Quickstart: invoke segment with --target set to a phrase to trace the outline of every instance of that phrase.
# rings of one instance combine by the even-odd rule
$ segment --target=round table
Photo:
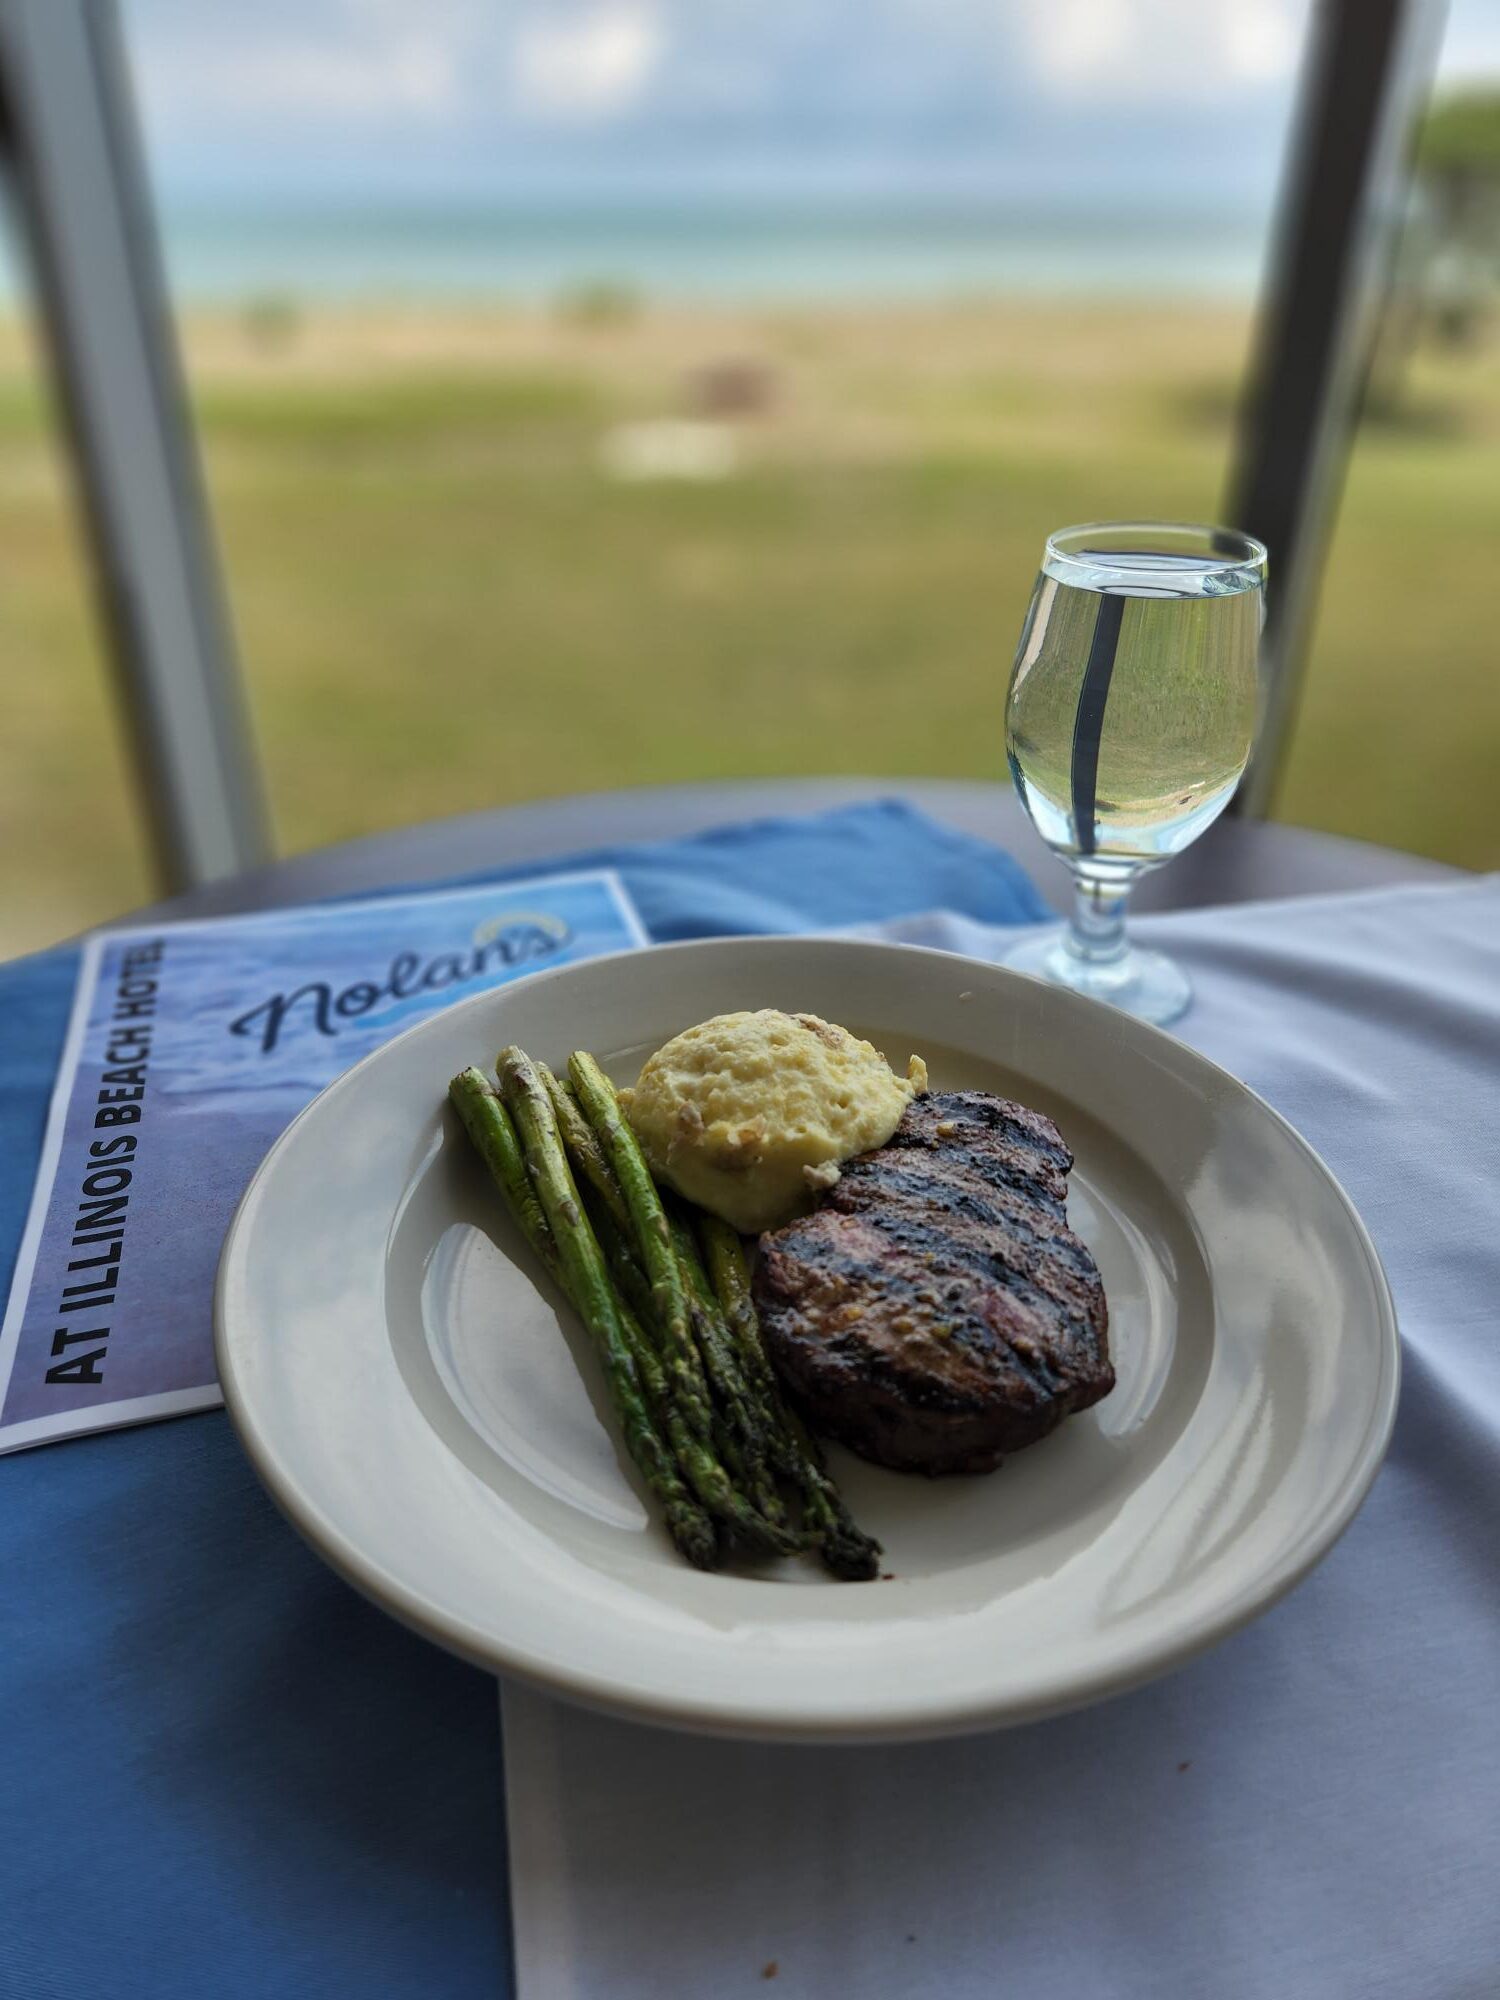
[[[718,824],[762,816],[807,813],[860,801],[899,796],[937,819],[1007,849],[1027,867],[1042,894],[1061,911],[1069,900],[1067,874],[1047,853],[1009,788],[961,780],[829,778],[773,781],[729,781],[563,797],[402,828],[296,855],[161,902],[142,914],[147,918],[196,916],[267,908],[553,859],[586,848],[683,837]],[[1182,856],[1141,883],[1133,900],[1139,910],[1181,908],[1459,878],[1461,871],[1421,857],[1271,823],[1225,818]]]

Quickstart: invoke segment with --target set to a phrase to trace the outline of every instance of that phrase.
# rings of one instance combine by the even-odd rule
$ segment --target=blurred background
[[[124,0],[123,27],[227,588],[281,852],[435,816],[569,791],[735,775],[835,772],[1004,778],[1002,691],[1044,533],[1057,524],[1105,516],[1213,517],[1220,509],[1311,9],[1301,0],[858,0],[262,0],[254,9],[184,0]],[[1500,517],[1500,0],[1454,0],[1416,150],[1416,181],[1325,577],[1307,679],[1275,816],[1480,867],[1500,866],[1500,658],[1490,600]],[[0,952],[42,945],[148,898],[152,869],[110,691],[65,453],[29,323],[25,266],[13,256],[0,309]]]

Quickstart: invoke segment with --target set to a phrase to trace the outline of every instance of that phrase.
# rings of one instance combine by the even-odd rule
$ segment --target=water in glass
[[[1065,936],[1024,946],[1031,969],[1157,1020],[1171,1019],[1186,1005],[1189,990],[1179,970],[1127,947],[1123,896],[1139,873],[1176,855],[1225,809],[1243,772],[1253,739],[1257,704],[1257,653],[1263,613],[1264,549],[1250,538],[1226,530],[1154,525],[1065,530],[1049,540],[1014,665],[1006,713],[1007,755],[1020,798],[1042,837],[1072,869],[1078,894],[1073,924]]]

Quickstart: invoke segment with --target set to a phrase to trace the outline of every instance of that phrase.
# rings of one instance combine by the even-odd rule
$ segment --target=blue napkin
[[[360,1996],[362,2000],[490,2000],[511,1990],[505,1834],[495,1684],[403,1630],[328,1572],[275,1513],[218,1413],[41,1449],[0,1461],[0,1710],[7,1736],[0,1799],[0,2000],[200,2000]],[[655,939],[818,928],[941,906],[991,923],[1033,921],[1048,913],[1023,872],[1007,857],[892,800],[805,819],[766,819],[682,841],[566,857],[548,866],[617,866]],[[77,952],[69,947],[1,968],[0,1296],[9,1287],[72,992]],[[506,879],[543,870],[531,864],[470,879]]]

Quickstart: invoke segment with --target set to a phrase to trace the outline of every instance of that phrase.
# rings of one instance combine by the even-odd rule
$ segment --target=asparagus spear
[[[736,1487],[736,1514],[730,1518],[741,1541],[764,1552],[786,1554],[799,1547],[760,1454],[749,1449],[732,1413],[716,1409],[709,1392],[712,1371],[705,1368],[706,1354],[694,1341],[699,1321],[657,1189],[609,1082],[592,1058],[579,1052],[569,1062],[576,1096],[568,1099],[587,1129],[588,1141],[569,1124],[563,1128],[596,1194],[601,1236],[618,1282],[655,1333],[677,1407],[722,1461]],[[706,1413],[707,1437],[700,1425]]]
[[[630,1241],[599,1202],[589,1194],[584,1197],[600,1243],[620,1291],[644,1326],[652,1328],[655,1303],[651,1284],[637,1258]]]
[[[746,1376],[777,1410],[781,1405],[780,1387],[765,1351],[751,1291],[750,1276],[742,1239],[732,1226],[709,1212],[700,1210],[695,1218],[697,1233],[716,1297],[735,1341]]]
[[[648,1403],[681,1471],[706,1505],[712,1506],[723,1502],[724,1469],[700,1441],[690,1436],[671,1395],[664,1372],[651,1339],[641,1319],[622,1298],[617,1302],[625,1332],[645,1389]]]
[[[589,1182],[584,1192],[585,1204],[617,1285],[640,1319],[649,1327],[657,1306],[651,1284],[636,1253],[634,1228],[620,1185],[591,1126],[587,1122],[570,1087],[561,1083],[543,1064],[536,1066],[549,1088],[570,1165]],[[668,1216],[676,1249],[678,1241],[673,1217]],[[689,1295],[689,1313],[693,1319],[693,1300]]]
[[[472,1142],[486,1164],[510,1212],[550,1276],[565,1288],[556,1245],[527,1171],[523,1152],[510,1115],[492,1084],[477,1067],[471,1066],[450,1081],[449,1094]]]
[[[569,1274],[571,1296],[591,1330],[601,1302],[619,1336],[620,1351],[638,1385],[642,1374],[631,1341],[649,1355],[647,1395],[659,1379],[650,1362],[658,1363],[664,1378],[655,1398],[677,1462],[704,1506],[748,1548],[763,1554],[788,1554],[798,1547],[794,1538],[759,1515],[714,1455],[712,1425],[706,1437],[695,1431],[684,1407],[668,1354],[656,1355],[646,1334],[620,1298],[569,1169],[551,1099],[536,1067],[522,1051],[514,1047],[503,1050],[497,1062],[502,1086],[524,1144],[528,1168]],[[653,1428],[651,1435],[660,1451],[660,1440]]]
[[[732,1426],[721,1399],[713,1411],[713,1442],[715,1451],[731,1477],[775,1529],[787,1529],[787,1513],[770,1475],[764,1447],[747,1447],[742,1441],[746,1434],[744,1419]],[[651,1286],[631,1247],[591,1187],[584,1199],[615,1281],[639,1323],[649,1328],[654,1322],[654,1301]],[[690,1316],[710,1381],[716,1392],[719,1386],[699,1320],[712,1295],[706,1284],[702,1301],[690,1287]],[[721,1328],[717,1337],[721,1345],[728,1346],[727,1331]]]
[[[823,1465],[820,1451],[798,1416],[786,1406],[764,1350],[741,1238],[729,1225],[706,1213],[699,1213],[698,1228],[716,1294],[727,1325],[735,1341],[745,1375],[754,1384],[769,1415],[768,1435],[771,1459],[777,1470],[796,1483],[802,1493],[804,1525],[816,1542],[825,1567],[844,1580],[869,1580],[878,1574],[881,1545],[857,1526]]]
[[[576,1304],[551,1230],[527,1172],[524,1153],[505,1105],[478,1068],[471,1068],[450,1083],[451,1096],[474,1143],[491,1170],[511,1212],[551,1276]],[[684,1473],[703,1472],[703,1448],[689,1439],[671,1404],[660,1363],[636,1313],[622,1299],[617,1302],[624,1331],[646,1392],[647,1402]],[[707,1479],[711,1486],[718,1475],[709,1461]],[[702,1525],[712,1539],[713,1526],[704,1516]],[[703,1535],[694,1537],[700,1551]]]
[[[693,1328],[709,1381],[738,1446],[741,1482],[767,1518],[781,1525],[787,1517],[770,1472],[766,1413],[762,1404],[749,1390],[690,1225],[675,1205],[667,1210],[672,1239],[685,1279]]]
[[[663,1429],[673,1426],[669,1439],[683,1468],[692,1466],[692,1454],[705,1451],[700,1441],[689,1440],[671,1397],[652,1336],[644,1330],[653,1324],[654,1302],[651,1287],[632,1250],[591,1189],[584,1201],[630,1320],[644,1346],[644,1362],[655,1374],[647,1377],[648,1391]],[[713,1412],[713,1446],[719,1460],[739,1488],[754,1500],[774,1528],[786,1527],[786,1512],[772,1488],[768,1507],[752,1489],[750,1469],[736,1440],[718,1409]]]
[[[757,1436],[757,1420],[737,1368],[727,1331],[719,1321],[716,1302],[691,1232],[674,1211],[668,1210],[668,1222],[688,1293],[689,1316],[707,1381],[718,1402],[713,1421],[715,1446],[726,1467],[770,1522],[784,1527],[787,1515],[768,1470],[764,1441]],[[620,1184],[572,1089],[541,1064],[536,1065],[550,1094],[571,1167],[587,1182],[586,1203],[617,1284],[638,1315],[649,1325],[656,1309],[650,1285],[632,1249],[632,1221]]]
[[[600,1141],[585,1117],[572,1090],[560,1081],[546,1065],[538,1063],[537,1068],[551,1097],[559,1128],[575,1177],[581,1173],[592,1188],[618,1230],[628,1244],[632,1234],[631,1216],[618,1180],[603,1151]]]
[[[741,1437],[753,1432],[761,1449],[748,1458],[722,1419],[713,1423],[714,1442],[742,1486],[754,1490],[773,1531],[785,1518],[765,1470],[767,1458],[802,1486],[805,1512],[829,1564],[841,1575],[867,1575],[879,1548],[853,1526],[832,1483],[821,1474],[816,1444],[783,1406],[759,1338],[739,1237],[713,1217],[699,1219],[715,1280],[710,1287],[695,1245],[678,1220],[673,1232],[694,1330],[716,1362],[716,1381],[729,1382],[728,1402],[744,1395],[753,1411],[758,1390],[770,1425],[765,1429],[742,1413],[736,1427]],[[582,1162],[586,1139],[593,1142],[591,1182],[601,1204],[594,1217],[614,1275],[635,1309],[616,1293],[613,1304],[651,1412],[684,1473],[714,1512],[727,1513],[743,1540],[774,1553],[786,1552],[786,1541],[744,1514],[710,1452],[687,1432],[647,1330],[656,1296],[615,1218],[623,1205],[619,1184],[570,1092],[537,1064],[571,1154]],[[546,1268],[588,1320],[528,1171],[526,1155],[504,1102],[478,1068],[470,1068],[450,1083],[450,1096],[514,1217]],[[706,1567],[713,1529],[701,1516],[689,1558]],[[705,1317],[715,1293],[725,1321],[710,1329]],[[574,1114],[565,1127],[558,1100]]]
[[[687,1489],[652,1420],[631,1338],[599,1247],[583,1211],[566,1162],[547,1092],[524,1053],[514,1047],[503,1052],[499,1065],[502,1092],[524,1152],[526,1170],[552,1238],[561,1278],[600,1354],[612,1402],[629,1453],[649,1488],[660,1499],[674,1543],[695,1566],[709,1568],[717,1561],[717,1544],[712,1525]],[[508,1170],[501,1189],[508,1192],[512,1182]],[[472,1088],[464,1096],[472,1103]]]
[[[626,1205],[633,1245],[652,1287],[655,1323],[660,1339],[662,1356],[678,1402],[690,1429],[707,1443],[712,1435],[711,1407],[703,1370],[693,1343],[686,1285],[674,1251],[663,1205],[638,1144],[623,1115],[613,1087],[590,1055],[576,1051],[569,1059],[569,1073],[583,1113],[599,1141]]]

